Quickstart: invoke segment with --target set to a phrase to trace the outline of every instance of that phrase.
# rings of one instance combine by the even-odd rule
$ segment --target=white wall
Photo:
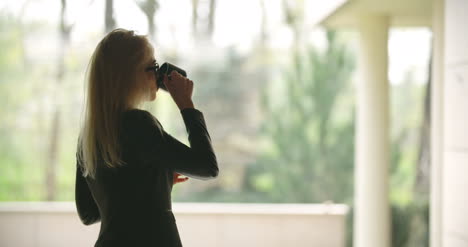
[[[468,247],[468,241],[468,0],[445,0],[444,25],[444,67],[443,124],[443,154],[441,181],[442,186],[441,191],[442,202],[441,206],[442,236],[441,241],[443,247]]]
[[[173,203],[173,209],[181,238],[185,247],[238,247],[261,246],[276,247],[296,246],[344,247],[346,234],[345,219],[348,209],[346,205],[288,204],[227,204],[205,203]],[[100,223],[89,226],[83,225],[78,218],[74,202],[64,202],[42,203],[0,203],[0,247],[75,247],[93,246],[99,231]]]

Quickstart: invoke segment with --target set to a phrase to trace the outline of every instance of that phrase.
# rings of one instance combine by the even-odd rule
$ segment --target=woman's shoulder
[[[123,118],[126,119],[153,119],[154,117],[151,113],[145,110],[134,108],[133,109],[129,109],[124,111],[122,114]]]
[[[145,110],[139,109],[130,109],[123,112],[123,121],[124,125],[142,126],[143,125],[156,125],[156,127],[162,127],[157,119],[149,112]]]

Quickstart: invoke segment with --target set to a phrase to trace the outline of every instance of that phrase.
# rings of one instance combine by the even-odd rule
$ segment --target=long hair
[[[100,41],[92,55],[86,73],[87,95],[86,99],[84,120],[79,133],[77,156],[80,160],[84,176],[95,178],[97,165],[103,164],[108,167],[114,168],[125,165],[121,155],[121,147],[119,141],[119,134],[121,129],[120,122],[122,114],[126,110],[140,107],[144,97],[148,91],[144,84],[143,75],[145,64],[153,55],[153,49],[146,37],[142,35],[137,35],[132,31],[121,29],[115,29],[109,33]]]

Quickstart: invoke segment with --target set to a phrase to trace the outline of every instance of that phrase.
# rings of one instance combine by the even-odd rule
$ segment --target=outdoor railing
[[[344,247],[346,234],[346,215],[348,211],[348,206],[340,204],[263,204],[241,203],[173,203],[173,210],[184,247],[244,247],[253,246],[284,247],[293,246]],[[100,222],[86,227],[81,222],[77,214],[74,202],[0,202],[0,247],[47,247],[92,247],[97,238]]]

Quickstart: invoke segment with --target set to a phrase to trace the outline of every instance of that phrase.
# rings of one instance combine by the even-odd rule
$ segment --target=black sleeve
[[[199,110],[192,108],[187,108],[180,111],[184,121],[188,135],[190,147],[177,140],[165,131],[157,119],[152,116],[148,111],[137,111],[138,115],[136,123],[132,128],[135,150],[142,163],[149,165],[155,165],[172,170],[181,174],[198,179],[205,180],[217,177],[219,171],[215,154],[211,144],[211,140],[205,123],[203,115]]]
[[[86,181],[82,174],[81,168],[80,168],[78,156],[77,157],[76,170],[75,193],[75,202],[78,214],[82,223],[86,225],[90,225],[99,222],[101,219],[100,213]]]

